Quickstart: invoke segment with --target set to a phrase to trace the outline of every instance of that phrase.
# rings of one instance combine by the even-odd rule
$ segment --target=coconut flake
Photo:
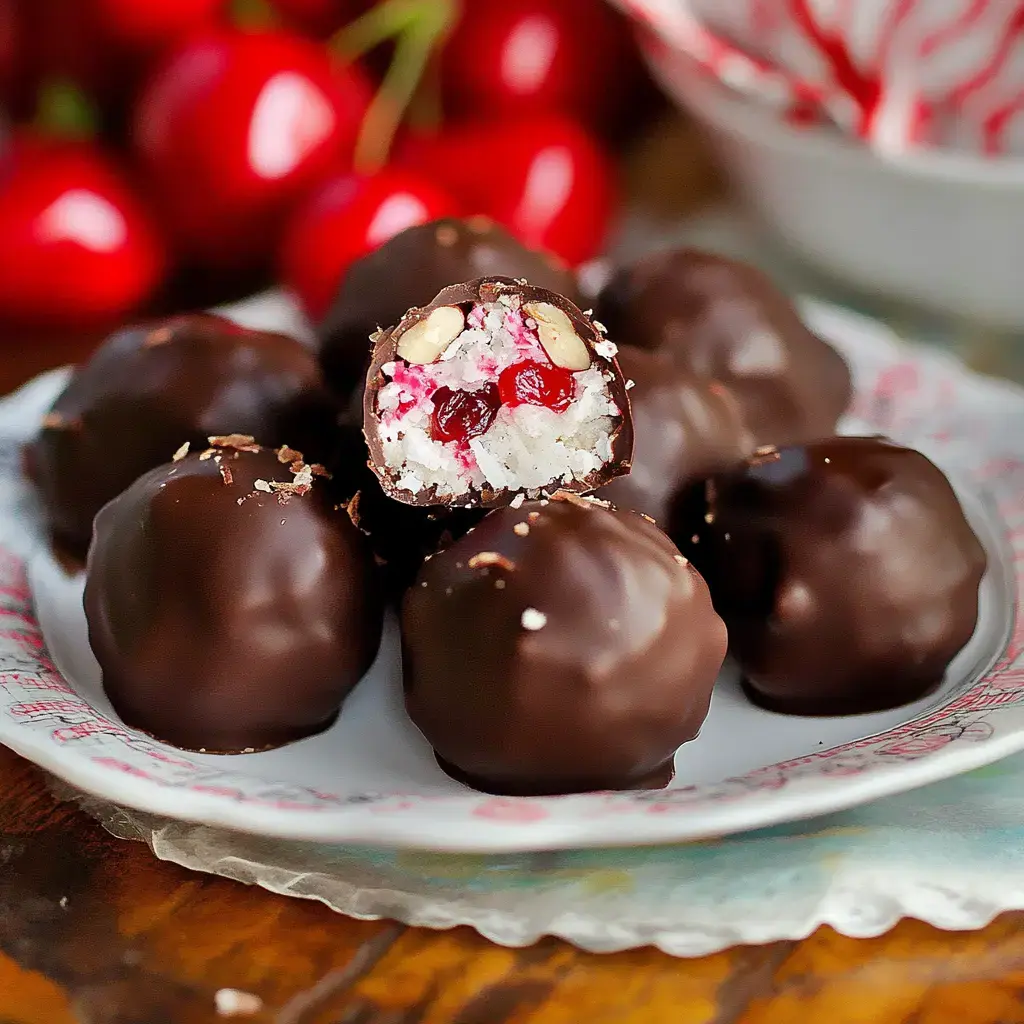
[[[523,628],[529,631],[537,631],[543,628],[547,623],[547,616],[542,612],[534,608],[526,608],[521,615],[521,624]]]

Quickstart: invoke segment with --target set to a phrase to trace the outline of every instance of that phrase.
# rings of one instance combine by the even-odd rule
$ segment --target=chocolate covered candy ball
[[[625,380],[615,358],[617,349],[592,320],[562,295],[500,276],[453,285],[442,290],[429,305],[408,311],[398,324],[376,336],[364,395],[363,425],[372,467],[386,495],[410,505],[450,507],[498,507],[522,493],[534,498],[557,488],[587,493],[628,471],[634,443]]]
[[[479,790],[504,794],[551,794],[664,785],[671,777],[674,750],[696,736],[707,714],[712,689],[726,651],[726,629],[713,609],[705,583],[664,534],[646,519],[590,499],[561,494],[549,501],[531,502],[490,513],[477,528],[426,563],[403,603],[402,628],[407,709],[449,773]]]
[[[314,355],[297,340],[282,335],[244,329],[221,317],[204,314],[178,317],[152,325],[125,329],[111,336],[74,375],[43,422],[41,432],[28,451],[27,464],[57,542],[71,554],[83,558],[90,542],[94,515],[142,474],[167,461],[183,442],[204,447],[209,436],[239,433],[253,436],[266,445],[299,444],[313,457],[309,442],[327,436],[333,415]]]
[[[720,382],[736,395],[756,444],[784,445],[801,443],[832,435],[851,398],[850,371],[841,356],[806,327],[789,299],[757,268],[704,252],[687,249],[658,252],[616,273],[600,293],[596,313],[618,343],[667,352],[684,368],[700,379]]]
[[[365,537],[327,495],[318,467],[306,465],[296,451],[261,449],[239,436],[146,473],[98,514],[88,563],[85,601],[90,643],[102,670],[104,690],[124,722],[183,749],[238,753],[278,746],[323,730],[334,721],[342,702],[374,660],[381,640],[382,606],[373,560]]]
[[[679,495],[691,484],[742,461],[755,448],[737,399],[724,385],[701,379],[678,366],[668,353],[646,351],[630,346],[620,346],[617,359],[623,374],[632,385],[628,392],[633,421],[634,443],[631,472],[600,489],[598,495],[624,510],[634,510],[653,518],[665,532],[671,532],[674,508]]]
[[[729,626],[731,645],[754,701],[776,711],[806,715],[839,715],[893,708],[924,696],[941,682],[948,665],[973,635],[978,616],[979,588],[987,558],[945,476],[922,454],[879,438],[836,438],[801,447],[761,451],[735,472],[717,477],[694,495],[690,510],[691,556],[707,579],[718,611]]]
[[[329,386],[344,401],[355,392],[361,394],[370,360],[370,335],[397,323],[410,308],[427,305],[440,290],[452,284],[491,275],[522,279],[575,300],[576,286],[572,274],[552,257],[526,248],[503,229],[482,216],[467,220],[445,219],[407,229],[353,265],[346,274],[335,301],[317,332],[321,342],[321,360]]]

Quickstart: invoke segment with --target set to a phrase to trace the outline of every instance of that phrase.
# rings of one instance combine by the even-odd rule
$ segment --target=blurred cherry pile
[[[279,281],[294,290],[314,318],[322,316],[350,263],[408,226],[448,215],[488,214],[525,242],[577,265],[599,252],[614,205],[613,144],[636,118],[637,96],[647,88],[626,22],[602,0],[104,0],[0,0],[0,324],[34,328],[105,328],[135,313],[204,306]]]

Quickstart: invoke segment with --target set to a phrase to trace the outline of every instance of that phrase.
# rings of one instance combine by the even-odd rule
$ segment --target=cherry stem
[[[398,130],[419,88],[432,55],[446,36],[458,13],[458,0],[386,0],[341,31],[335,38],[331,48],[345,59],[354,60],[388,39],[397,39],[393,60],[377,94],[368,109],[361,128],[354,156],[354,168],[361,173],[373,173],[386,163]]]
[[[72,80],[56,79],[42,83],[39,94],[35,126],[40,133],[56,138],[81,140],[95,138],[98,130],[98,116],[95,107],[83,91]]]

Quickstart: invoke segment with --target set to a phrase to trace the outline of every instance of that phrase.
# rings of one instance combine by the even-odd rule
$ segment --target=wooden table
[[[145,846],[112,838],[87,816],[50,796],[40,771],[0,747],[0,1024],[199,1024],[230,1019],[260,1024],[826,1024],[1024,1024],[1024,914],[1006,915],[978,934],[944,934],[917,922],[904,922],[885,937],[868,941],[849,940],[826,928],[804,941],[733,950],[696,961],[679,961],[651,949],[601,956],[584,954],[554,939],[520,951],[497,948],[466,928],[444,933],[346,919],[317,904],[281,897],[157,861]],[[680,174],[692,142],[675,134],[639,156],[634,169],[669,216],[715,187],[705,164],[689,159],[690,174]],[[44,369],[82,356],[92,342],[72,339],[56,343],[8,346],[0,357],[0,395]],[[227,1018],[217,1011],[221,1009],[250,1006],[252,1013]]]

